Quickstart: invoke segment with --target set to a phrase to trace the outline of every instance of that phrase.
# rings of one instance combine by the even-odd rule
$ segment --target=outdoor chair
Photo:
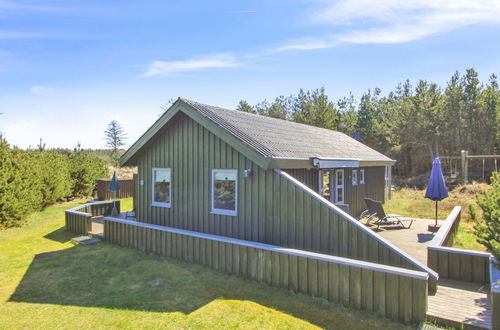
[[[373,202],[373,200],[369,198],[364,198],[365,203],[366,207],[366,211],[365,209],[359,216],[358,220],[364,219],[365,218],[367,219],[366,224],[370,224],[368,223],[372,220],[376,213],[375,209],[372,202]]]
[[[410,228],[414,220],[415,219],[408,218],[401,215],[395,214],[386,214],[383,207],[382,203],[378,201],[372,200],[368,203],[371,204],[375,213],[375,217],[379,219],[373,224],[377,224],[377,229],[382,225],[391,225],[400,224],[402,227],[407,229]],[[409,222],[409,225],[407,226],[404,225],[404,222]]]

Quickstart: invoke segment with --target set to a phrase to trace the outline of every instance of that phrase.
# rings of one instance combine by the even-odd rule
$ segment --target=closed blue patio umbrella
[[[436,221],[434,227],[437,227],[438,209],[438,202],[448,197],[448,191],[444,179],[442,172],[441,165],[439,158],[435,158],[433,162],[432,170],[430,176],[425,195],[425,198],[431,199],[431,200],[435,201],[435,215]]]
[[[114,171],[114,173],[110,183],[108,186],[108,190],[112,192],[115,192],[115,199],[116,197],[116,191],[117,193],[120,189],[120,186],[119,181],[116,175],[116,171]],[[113,216],[118,216],[118,212],[114,203],[113,204],[113,208],[111,214]]]

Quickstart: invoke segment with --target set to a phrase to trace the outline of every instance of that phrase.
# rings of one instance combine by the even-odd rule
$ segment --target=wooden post
[[[468,151],[466,150],[462,150],[461,153],[462,171],[463,184],[467,184],[468,182]]]

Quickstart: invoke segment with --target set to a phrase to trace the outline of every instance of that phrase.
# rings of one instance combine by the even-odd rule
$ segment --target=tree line
[[[458,71],[452,75],[444,88],[425,80],[419,80],[415,86],[408,80],[398,84],[394,90],[383,96],[380,88],[368,90],[357,101],[352,94],[337,100],[331,100],[327,95],[324,88],[307,91],[300,89],[297,95],[280,96],[271,102],[265,100],[254,105],[242,100],[237,105],[238,110],[307,124],[343,132],[360,140],[371,147],[395,159],[394,173],[406,177],[413,176],[427,172],[431,167],[431,162],[434,157],[446,155],[459,155],[461,150],[468,150],[472,154],[495,154],[500,146],[500,93],[496,75],[492,74],[486,83],[480,82],[477,71],[469,68],[462,76]]]
[[[0,228],[12,227],[21,225],[28,214],[59,201],[91,195],[95,187],[96,178],[108,176],[106,164],[103,160],[78,147],[70,152],[59,152],[55,150],[45,150],[45,146],[41,143],[36,150],[24,150],[10,146],[0,134]]]

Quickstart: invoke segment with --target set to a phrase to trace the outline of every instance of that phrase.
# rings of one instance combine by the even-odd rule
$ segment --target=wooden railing
[[[66,230],[73,233],[77,234],[81,234],[85,235],[92,230],[92,218],[96,216],[101,216],[110,215],[114,206],[116,206],[118,212],[120,212],[120,201],[118,200],[116,201],[92,202],[81,205],[71,209],[65,211],[65,222]]]
[[[437,272],[441,278],[480,283],[489,283],[489,261],[490,253],[478,251],[455,248],[450,247],[453,243],[454,237],[459,227],[461,216],[461,207],[456,205],[441,226],[439,230],[427,248],[428,259],[428,266]]]
[[[407,323],[415,323],[424,319],[427,308],[428,273],[351,259],[294,249],[174,228],[132,221],[119,218],[104,217],[104,233],[107,241],[168,257],[178,258],[190,262],[203,264],[224,272],[240,276],[279,287],[324,298],[335,303],[376,313],[384,317]]]
[[[498,262],[492,255],[490,258],[490,282],[491,293],[490,297],[491,301],[492,319],[492,329],[500,329],[500,269],[497,268]]]
[[[380,264],[404,268],[425,272],[429,274],[429,288],[430,292],[434,292],[437,288],[437,284],[439,276],[435,271],[408,254],[393,244],[362,224],[357,220],[334,204],[324,198],[312,189],[281,169],[275,169],[275,172],[292,184],[296,190],[295,195],[300,192],[306,196],[302,206],[304,210],[313,210],[319,206],[320,210],[317,213],[311,212],[312,218],[307,220],[309,222],[318,222],[316,240],[321,240],[324,234],[331,234],[329,236],[331,243],[338,244],[338,249],[327,249],[323,251],[328,254],[366,261]],[[322,220],[328,220],[331,214],[338,216],[338,221],[324,222]],[[306,200],[310,200],[310,205],[306,205]],[[299,210],[305,214],[305,211]]]

